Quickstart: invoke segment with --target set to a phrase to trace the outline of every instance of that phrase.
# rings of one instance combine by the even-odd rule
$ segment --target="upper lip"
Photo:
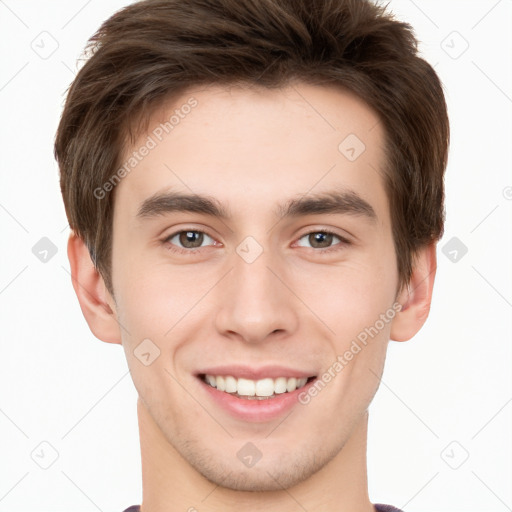
[[[266,378],[271,378],[275,379],[280,377],[293,378],[306,378],[315,376],[314,372],[305,371],[277,365],[271,365],[258,368],[240,365],[223,365],[220,366],[205,368],[199,371],[198,375],[228,376],[232,376],[235,378],[243,378],[251,380],[260,380]]]

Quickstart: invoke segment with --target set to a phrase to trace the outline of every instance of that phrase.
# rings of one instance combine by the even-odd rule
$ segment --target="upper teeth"
[[[244,396],[257,396],[264,397],[287,392],[293,391],[305,385],[308,378],[293,378],[280,377],[276,379],[266,378],[256,381],[243,378],[236,379],[232,376],[215,376],[206,374],[205,377],[206,382],[219,390],[229,393],[237,393]]]

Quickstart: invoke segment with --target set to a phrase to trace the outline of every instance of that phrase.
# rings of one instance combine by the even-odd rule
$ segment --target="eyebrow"
[[[346,214],[362,216],[373,222],[377,221],[377,216],[372,206],[356,193],[350,190],[334,190],[320,193],[308,194],[298,198],[293,198],[283,204],[278,205],[274,212],[277,217],[290,218],[318,214]],[[174,212],[187,212],[203,214],[225,220],[233,218],[231,212],[215,198],[208,196],[191,193],[185,193],[172,191],[168,192],[157,193],[142,202],[136,216],[142,219],[155,217]]]

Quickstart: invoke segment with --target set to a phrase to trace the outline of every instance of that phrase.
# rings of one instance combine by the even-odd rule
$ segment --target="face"
[[[166,450],[178,454],[209,481],[236,490],[270,490],[293,486],[311,476],[337,456],[360,423],[377,388],[383,366],[395,305],[398,276],[382,168],[384,164],[384,135],[375,113],[356,97],[337,88],[298,84],[278,90],[218,86],[188,91],[168,109],[161,109],[150,123],[150,129],[124,156],[145,154],[116,187],[112,259],[115,312],[122,328],[122,341],[141,406],[166,441]],[[178,112],[168,135],[161,125],[177,108]]]

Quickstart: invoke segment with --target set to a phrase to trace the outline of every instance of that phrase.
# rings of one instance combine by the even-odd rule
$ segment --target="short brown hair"
[[[337,85],[356,94],[378,114],[386,135],[386,189],[389,201],[400,288],[410,280],[416,250],[442,237],[444,222],[444,193],[443,176],[447,161],[449,126],[445,101],[440,81],[433,68],[418,55],[416,38],[410,25],[398,21],[383,7],[367,0],[144,0],[122,9],[105,22],[89,41],[86,49],[89,57],[70,87],[56,136],[55,155],[60,167],[60,183],[70,227],[85,241],[93,261],[112,294],[111,266],[114,190],[99,198],[92,192],[109,180],[118,166],[127,140],[134,141],[152,112],[166,100],[196,85],[245,83],[269,88],[282,87],[293,80],[320,85]]]

